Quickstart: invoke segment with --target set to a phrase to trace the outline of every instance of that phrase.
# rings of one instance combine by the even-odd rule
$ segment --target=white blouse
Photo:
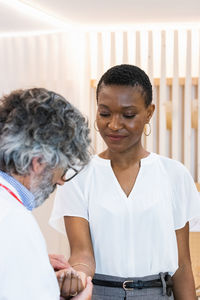
[[[192,178],[188,171],[180,162],[152,153],[147,157],[141,160],[141,166],[134,186],[128,198],[122,189],[112,169],[110,160],[103,159],[96,155],[80,174],[63,186],[58,188],[50,223],[61,232],[65,232],[63,216],[75,216],[85,218],[89,222],[96,263],[96,273],[126,277],[139,277],[156,274],[160,272],[168,272],[173,275],[178,267],[178,256],[175,230],[182,228],[189,220],[200,215],[200,198]]]

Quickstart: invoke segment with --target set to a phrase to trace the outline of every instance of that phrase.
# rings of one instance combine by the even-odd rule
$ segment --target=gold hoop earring
[[[95,131],[99,132],[99,130],[97,128],[96,123],[96,119],[94,122],[94,127]]]
[[[151,133],[151,124],[150,123],[146,123],[144,129],[144,134],[145,136],[149,136]],[[147,134],[146,126],[149,125],[149,130]]]

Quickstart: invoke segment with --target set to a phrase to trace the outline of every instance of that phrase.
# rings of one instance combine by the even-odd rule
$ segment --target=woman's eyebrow
[[[137,109],[137,107],[133,105],[129,106],[123,106],[122,109]]]
[[[137,109],[137,107],[133,105],[130,106],[130,105],[126,106],[120,107],[125,110],[128,109]],[[109,106],[103,104],[99,104],[99,107],[105,108],[109,109]]]
[[[103,104],[100,104],[97,106],[105,108],[110,108],[108,106]]]

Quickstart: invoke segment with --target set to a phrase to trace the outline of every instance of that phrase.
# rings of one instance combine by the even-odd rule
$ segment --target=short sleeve
[[[84,194],[80,187],[79,183],[77,181],[73,180],[66,183],[62,186],[58,186],[55,197],[54,204],[51,216],[49,222],[50,225],[60,232],[64,234],[65,234],[64,217],[65,216],[74,216],[81,217],[87,220],[88,220],[88,207],[86,197],[84,197]]]
[[[193,179],[188,170],[182,165],[180,165],[179,172],[179,174],[176,174],[176,178],[173,190],[173,204],[172,202],[173,210],[173,214],[175,230],[179,229],[184,227],[187,222],[199,217],[200,217],[200,197]]]

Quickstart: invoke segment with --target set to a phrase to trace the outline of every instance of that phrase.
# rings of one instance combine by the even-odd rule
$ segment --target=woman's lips
[[[107,135],[107,138],[111,141],[120,141],[126,137],[127,136],[117,135]]]

